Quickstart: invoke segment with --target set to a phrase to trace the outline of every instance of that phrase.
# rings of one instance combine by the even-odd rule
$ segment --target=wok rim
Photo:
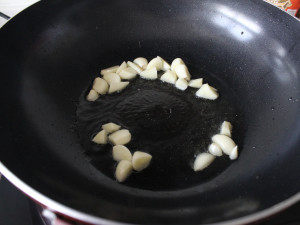
[[[1,174],[16,187],[21,191],[40,204],[46,206],[46,208],[53,212],[69,217],[74,220],[80,221],[85,223],[99,225],[119,225],[130,224],[102,218],[74,209],[58,202],[44,195],[31,187],[20,179],[13,173],[0,161],[0,174]],[[300,192],[297,192],[296,194],[283,201],[263,210],[254,213],[249,215],[234,219],[221,222],[213,223],[209,223],[212,225],[231,225],[246,224],[258,221],[271,216],[284,210],[296,203],[300,201]]]
[[[0,173],[11,183],[19,190],[32,199],[42,205],[52,212],[66,216],[74,220],[79,221],[90,224],[101,225],[125,225],[130,223],[125,223],[99,217],[74,209],[56,201],[50,198],[36,190],[27,184],[19,178],[12,172],[0,161]],[[245,216],[238,218],[221,222],[214,223],[210,223],[210,225],[231,225],[248,224],[254,222],[256,222],[269,217],[278,213],[286,209],[300,201],[300,190],[297,193],[282,201],[270,207]],[[10,21],[13,21],[18,15],[23,13],[26,9],[27,13],[33,6],[35,6],[42,2],[38,1],[28,6],[6,21],[0,29],[2,29],[8,25]],[[300,23],[300,19],[293,16],[276,7],[269,2],[265,1],[262,1],[261,4],[268,4],[272,10],[276,11],[280,11],[281,14],[287,16],[291,19],[291,18]],[[0,183],[1,181],[1,176],[0,177]]]

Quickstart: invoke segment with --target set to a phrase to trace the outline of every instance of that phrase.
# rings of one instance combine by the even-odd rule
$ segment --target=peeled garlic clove
[[[191,79],[191,75],[189,73],[186,78],[183,78],[189,82]]]
[[[184,79],[178,79],[175,84],[176,87],[181,90],[186,90],[188,86],[188,82]]]
[[[121,82],[121,79],[119,75],[115,73],[107,73],[103,75],[103,79],[109,84],[111,84],[113,82]]]
[[[190,80],[189,85],[190,87],[197,88],[201,88],[201,87],[203,83],[203,78],[200,78],[196,79]]]
[[[233,160],[237,159],[238,155],[238,146],[236,146],[231,152],[229,156],[230,159]]]
[[[98,77],[96,78],[95,79],[93,85],[93,87],[92,88],[97,92],[102,95],[106,93],[108,90],[108,85],[106,81],[103,79]]]
[[[156,71],[162,70],[163,66],[163,62],[161,58],[155,57],[157,58],[154,58],[149,62],[147,66],[147,70],[150,69],[154,68],[154,67],[158,70]]]
[[[117,145],[113,147],[113,151],[112,152],[113,158],[115,161],[119,161],[126,160],[131,162],[132,158],[131,152],[129,150],[126,146],[122,145]]]
[[[170,64],[165,61],[163,61],[163,70],[166,71],[171,69],[171,68]]]
[[[111,122],[103,125],[102,124],[102,129],[106,131],[107,133],[111,133],[116,131],[120,129],[122,127],[114,123]]]
[[[179,78],[188,79],[190,79],[190,74],[187,67],[185,66],[187,65],[181,64],[179,65],[177,65],[174,69],[174,71]]]
[[[95,143],[100,144],[107,144],[107,132],[105,130],[101,130],[100,132],[96,134],[94,138],[91,140]]]
[[[130,82],[113,82],[112,84],[111,82],[108,93],[110,94],[116,92],[118,92],[126,88],[129,83]]]
[[[135,59],[134,60],[133,62],[138,65],[144,70],[146,69],[148,64],[148,60],[147,59],[142,57],[139,57]]]
[[[185,65],[185,64],[181,58],[177,58],[173,60],[171,64],[171,70],[174,71],[174,70],[177,65],[182,65],[180,64],[184,65]]]
[[[210,144],[208,149],[209,153],[215,156],[222,156],[222,151],[221,147],[217,144],[215,143],[211,143],[213,144]]]
[[[166,71],[171,69],[171,68],[170,64],[165,61],[164,59],[159,56],[156,57],[162,60],[162,70]]]
[[[150,162],[152,158],[153,157],[149,154],[144,152],[137,151],[133,154],[132,161],[133,169],[137,171],[140,171],[144,169],[149,166]]]
[[[231,138],[225,135],[219,134],[217,134],[212,137],[212,141],[219,145],[224,153],[228,155],[230,155],[234,148],[237,146]]]
[[[124,145],[130,142],[131,138],[131,135],[129,131],[125,129],[121,129],[123,130],[119,130],[109,135],[109,141],[114,145]]]
[[[100,74],[101,72],[101,75],[104,75],[106,73],[114,73],[118,70],[119,66],[115,66],[111,67],[101,70]]]
[[[116,72],[118,75],[121,71],[122,70],[124,69],[127,68],[127,63],[124,61],[119,67]]]
[[[140,73],[141,78],[152,80],[157,79],[158,75],[157,77],[157,71],[155,67],[154,68],[145,70]]]
[[[118,182],[123,182],[128,178],[132,171],[132,163],[126,160],[123,160],[119,162],[116,169],[115,176]]]
[[[96,91],[92,89],[92,91],[91,89],[89,93],[86,97],[86,99],[89,101],[94,101],[98,99],[99,95]]]
[[[128,61],[127,64],[128,66],[134,69],[137,73],[141,73],[143,71],[141,67],[134,63],[130,61]]]
[[[132,79],[136,77],[137,73],[133,68],[129,67],[122,69],[119,74],[119,76],[123,79],[128,79],[128,80]]]
[[[194,162],[194,171],[200,171],[206,168],[207,167],[214,161],[215,158],[216,157],[208,153],[202,153],[198,155],[197,156]]]
[[[218,93],[215,88],[212,87],[207,84],[203,84],[200,89],[196,92],[196,96],[201,98],[210,99],[208,100],[213,100],[217,99],[219,95],[218,94]]]
[[[229,137],[231,137],[232,126],[230,122],[226,121],[224,121],[221,126],[220,133],[221,134],[225,135]]]
[[[210,86],[213,90],[217,92],[218,90],[215,88],[211,86]]]
[[[162,80],[163,82],[172,83],[170,84],[175,84],[177,80],[177,74],[176,76],[175,72],[171,71],[167,71],[161,76],[160,80]]]

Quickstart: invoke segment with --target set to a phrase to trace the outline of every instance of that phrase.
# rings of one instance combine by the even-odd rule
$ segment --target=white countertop
[[[0,0],[0,12],[10,17],[12,17],[31,5],[39,1],[40,0]],[[1,17],[0,18],[0,27],[2,27],[7,21],[7,20]]]

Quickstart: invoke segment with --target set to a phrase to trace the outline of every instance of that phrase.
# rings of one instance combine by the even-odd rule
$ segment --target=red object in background
[[[300,18],[300,0],[264,0],[280,8],[288,13],[293,16],[295,16]]]

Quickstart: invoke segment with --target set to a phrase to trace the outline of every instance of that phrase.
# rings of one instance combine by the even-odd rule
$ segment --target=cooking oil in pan
[[[222,86],[216,79],[212,84],[219,89],[220,97],[215,101],[196,98],[195,93],[197,89],[189,88],[185,91],[180,91],[172,85],[164,83],[158,80],[152,81],[141,79],[132,80],[128,87],[121,92],[102,96],[95,102],[89,102],[85,100],[88,89],[81,95],[77,111],[78,123],[78,130],[81,142],[85,150],[85,154],[89,157],[92,164],[102,173],[114,179],[114,175],[116,163],[112,158],[112,148],[111,144],[103,145],[97,145],[91,142],[92,136],[101,130],[102,125],[109,122],[113,122],[129,130],[133,136],[130,143],[126,145],[131,151],[143,151],[148,152],[153,156],[150,166],[142,172],[135,172],[122,184],[138,188],[152,190],[172,190],[181,189],[197,185],[216,176],[232,163],[227,156],[218,157],[210,167],[200,172],[193,172],[192,165],[196,154],[207,151],[211,136],[217,133],[221,124],[225,119],[233,124],[233,138],[240,146],[241,135],[243,128],[241,115],[238,111],[234,101],[235,97],[228,87]]]

